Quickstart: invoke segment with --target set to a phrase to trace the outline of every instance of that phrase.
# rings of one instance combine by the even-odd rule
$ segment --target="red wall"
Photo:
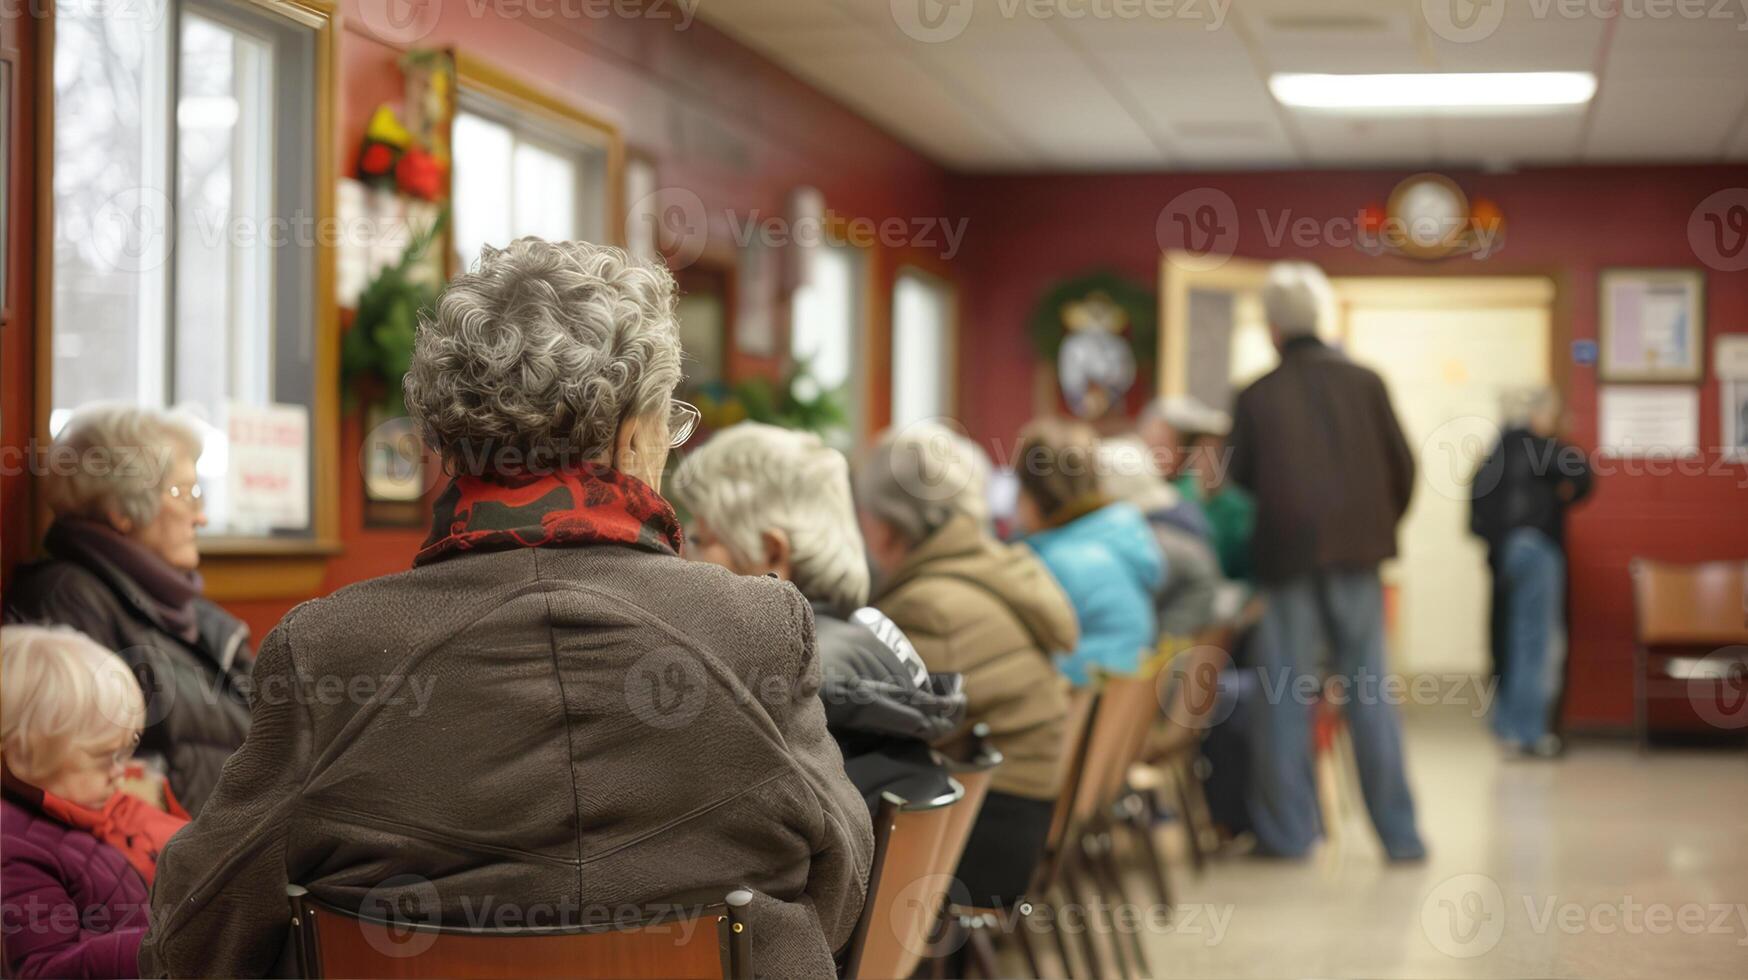
[[[12,453],[25,447],[31,436],[34,413],[33,398],[35,297],[33,278],[35,274],[34,143],[29,136],[35,124],[36,82],[42,74],[35,63],[36,23],[32,18],[0,17],[0,47],[18,59],[12,72],[14,92],[12,142],[14,148],[8,161],[11,181],[9,227],[0,231],[7,235],[7,278],[11,299],[6,322],[0,328],[0,411],[0,463],[0,582],[10,581],[11,570],[30,545],[31,478],[27,466]]]
[[[1702,266],[1687,238],[1689,216],[1710,193],[1746,183],[1741,167],[1541,169],[1503,175],[1452,173],[1469,195],[1489,197],[1501,207],[1507,224],[1505,247],[1483,263],[1464,258],[1431,265],[1403,259],[1368,257],[1343,244],[1300,247],[1268,236],[1283,218],[1350,219],[1367,204],[1383,201],[1406,172],[1267,173],[954,178],[952,205],[971,220],[958,265],[963,287],[961,390],[978,393],[962,405],[966,425],[977,438],[1009,440],[1031,411],[1031,389],[1012,380],[1029,376],[1034,362],[1023,325],[1039,295],[1056,279],[1105,264],[1157,285],[1160,250],[1154,227],[1163,207],[1184,192],[1207,187],[1228,195],[1238,210],[1237,256],[1313,259],[1335,274],[1425,274],[1453,264],[1497,274],[1547,274],[1556,279],[1569,338],[1597,337],[1597,272],[1608,266]],[[1681,561],[1748,557],[1748,470],[1737,465],[1707,476],[1614,476],[1601,480],[1592,502],[1574,512],[1571,523],[1572,658],[1566,720],[1578,726],[1616,726],[1631,723],[1632,610],[1626,563],[1638,555]],[[1701,392],[1701,445],[1721,444],[1718,384],[1709,376],[1711,338],[1722,332],[1748,332],[1748,273],[1707,270],[1707,377]],[[1572,367],[1567,392],[1575,442],[1590,449],[1597,437],[1595,369]]]

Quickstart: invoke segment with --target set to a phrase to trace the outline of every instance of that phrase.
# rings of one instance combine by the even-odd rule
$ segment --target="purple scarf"
[[[155,613],[169,632],[190,643],[199,639],[195,600],[201,595],[202,581],[198,573],[177,569],[159,556],[103,523],[81,518],[58,518],[50,528],[44,543],[52,555],[77,561],[89,555],[112,565],[137,586],[151,602]]]

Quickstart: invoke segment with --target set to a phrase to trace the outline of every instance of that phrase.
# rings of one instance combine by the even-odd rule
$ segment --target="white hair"
[[[163,499],[164,481],[179,450],[193,463],[201,455],[202,439],[194,424],[179,414],[120,403],[93,403],[76,410],[55,439],[44,487],[45,500],[54,514],[107,522],[114,512],[141,526],[155,520]]]
[[[1268,322],[1285,337],[1316,335],[1324,309],[1333,303],[1333,290],[1321,269],[1313,263],[1298,261],[1276,262],[1269,270],[1262,295]]]
[[[913,544],[925,539],[957,515],[968,515],[981,524],[989,519],[987,488],[991,467],[988,457],[978,445],[963,434],[938,422],[924,421],[884,432],[857,468],[855,486],[858,505],[894,528]]]
[[[1181,435],[1210,435],[1225,436],[1230,432],[1231,419],[1229,414],[1206,405],[1194,396],[1186,395],[1175,395],[1156,399],[1146,404],[1141,413],[1141,421],[1146,422],[1162,422]]]
[[[1097,468],[1101,492],[1108,497],[1133,504],[1145,513],[1175,506],[1179,501],[1179,494],[1161,475],[1156,459],[1147,444],[1137,437],[1125,436],[1103,440],[1098,447]]]
[[[403,383],[407,407],[427,443],[453,468],[479,468],[481,460],[498,458],[529,466],[560,465],[596,459],[609,451],[621,421],[663,408],[682,377],[674,279],[661,264],[636,260],[620,249],[581,242],[551,242],[525,236],[503,249],[485,248],[473,270],[450,281],[432,311],[422,311],[412,361]]]
[[[1555,410],[1559,407],[1559,395],[1553,388],[1542,384],[1505,390],[1500,397],[1501,413],[1508,426],[1528,427],[1538,415]]]
[[[851,497],[848,464],[842,453],[825,445],[818,435],[745,421],[721,431],[685,458],[670,482],[674,499],[706,524],[739,565],[757,566],[764,551],[762,536],[769,531],[781,531],[789,541],[792,583],[809,599],[848,613],[866,603],[870,585],[869,568]]]
[[[0,628],[0,752],[15,775],[36,786],[64,770],[71,752],[104,744],[121,734],[139,730],[146,714],[140,685],[123,660],[107,649],[71,627],[10,625]]]

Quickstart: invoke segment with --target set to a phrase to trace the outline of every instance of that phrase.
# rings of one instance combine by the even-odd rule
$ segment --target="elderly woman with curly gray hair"
[[[410,414],[454,478],[439,499],[431,532],[409,571],[353,585],[293,610],[264,640],[256,670],[253,730],[203,812],[162,853],[141,964],[146,975],[259,975],[284,964],[287,883],[341,908],[391,909],[425,923],[499,922],[510,911],[518,924],[600,923],[602,911],[635,907],[653,916],[699,907],[745,888],[760,974],[828,977],[862,906],[873,845],[867,811],[825,726],[811,606],[794,585],[681,558],[681,529],[659,486],[669,451],[689,434],[695,415],[672,398],[682,372],[672,277],[611,247],[525,239],[483,253],[474,270],[453,280],[421,323],[405,388]],[[382,678],[369,695],[331,703],[309,693],[328,676]]]

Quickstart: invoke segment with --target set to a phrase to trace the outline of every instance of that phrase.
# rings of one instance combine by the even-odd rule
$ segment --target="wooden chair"
[[[1078,872],[1084,865],[1096,887],[1107,896],[1126,905],[1130,904],[1114,854],[1115,806],[1126,795],[1129,770],[1141,759],[1152,724],[1160,709],[1155,676],[1103,676],[1099,701],[1087,739],[1085,770],[1072,807],[1069,840],[1072,845],[1063,880],[1073,888],[1078,882]],[[1148,968],[1140,936],[1130,932],[1127,952],[1114,922],[1099,917],[1099,931],[1109,935],[1118,975],[1147,975]],[[1100,978],[1109,974],[1098,960],[1093,932],[1087,929],[1082,945],[1090,968]],[[1152,864],[1159,866],[1150,826],[1136,836]],[[1102,907],[1076,888],[1075,901],[1095,912]]]
[[[1704,677],[1676,676],[1682,659],[1695,660],[1722,654],[1721,648],[1748,643],[1748,561],[1716,561],[1681,565],[1636,558],[1630,567],[1634,590],[1636,634],[1634,690],[1635,727],[1641,749],[1648,748],[1651,701],[1678,698],[1695,704],[1696,684],[1742,683],[1742,671],[1748,668],[1748,649],[1740,650],[1719,667],[1735,675]]]
[[[845,969],[846,980],[862,977],[878,978],[911,977],[930,949],[930,934],[964,845],[964,838],[952,839],[957,829],[969,834],[970,822],[963,821],[955,811],[965,801],[966,789],[956,780],[951,780],[951,792],[933,800],[907,801],[887,792],[874,819],[875,846],[866,902],[851,937]]]
[[[292,941],[301,977],[468,978],[668,978],[749,980],[754,976],[746,910],[753,896],[746,890],[732,891],[721,905],[708,906],[694,916],[659,917],[628,927],[607,925],[496,930],[391,921],[334,907],[314,898],[303,886],[293,884],[286,887],[291,910]]]
[[[965,799],[954,808],[947,833],[948,840],[958,842],[954,853],[945,856],[947,869],[957,869],[975,826],[995,772],[1004,760],[1000,751],[988,743],[989,727],[980,723],[974,727],[963,759],[946,758],[945,764],[953,779],[965,788]],[[933,961],[934,976],[945,977],[946,956],[959,947],[955,941],[963,934],[971,946],[985,977],[994,976],[994,951],[985,929],[985,917],[949,901],[943,907],[931,937],[934,941],[930,956]]]
[[[1031,916],[1036,902],[1050,897],[1059,887],[1072,805],[1081,779],[1087,737],[1097,700],[1097,687],[1089,686],[1071,691],[1062,752],[1062,782],[1053,812],[1052,824],[1026,893],[1015,910],[1021,918]],[[952,905],[948,911],[958,924],[969,929],[975,963],[985,976],[994,976],[995,956],[989,930],[1002,922],[1005,910],[982,907]],[[1032,930],[1051,933],[1066,976],[1070,961],[1065,935],[1056,929],[1054,916],[1031,923],[1015,920],[1011,935],[1019,942],[1033,976],[1047,977],[1031,939]]]

